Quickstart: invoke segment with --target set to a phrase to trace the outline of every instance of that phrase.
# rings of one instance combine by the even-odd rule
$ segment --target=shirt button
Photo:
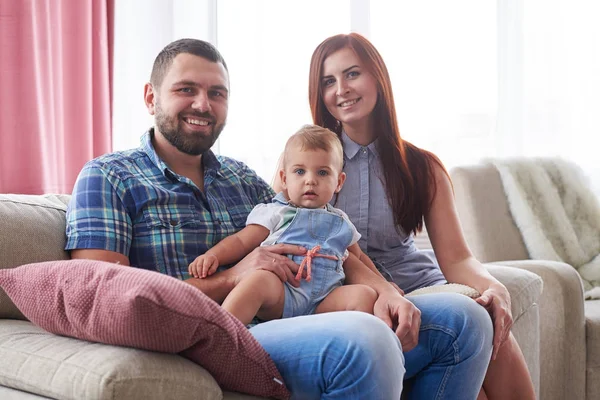
[[[363,154],[366,154],[367,153],[367,149],[365,148],[363,148],[362,151]]]
[[[169,222],[171,226],[176,226],[178,222],[176,221],[178,220],[170,220]]]

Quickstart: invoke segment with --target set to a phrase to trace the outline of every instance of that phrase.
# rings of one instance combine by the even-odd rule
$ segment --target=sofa
[[[257,399],[247,395],[223,391],[209,373],[198,365],[176,354],[168,354],[95,343],[51,334],[27,321],[2,290],[0,290],[0,385],[0,399],[33,399],[48,398],[71,399],[125,399],[129,400],[174,399]],[[44,261],[69,259],[69,254],[63,250],[65,241],[65,215],[69,195],[32,195],[0,194],[0,269]],[[524,269],[510,268],[499,265],[487,265],[488,270],[507,286],[512,296],[512,310],[515,321],[513,331],[524,351],[528,365],[537,389],[539,385],[540,357],[539,304],[542,294],[542,281],[539,276]]]
[[[475,256],[482,262],[508,266],[533,272],[543,279],[544,290],[539,300],[540,334],[540,398],[544,400],[573,399],[600,399],[600,300],[584,300],[582,283],[576,270],[569,265],[561,262],[530,260],[520,232],[511,214],[499,172],[491,163],[483,163],[453,168],[450,172],[454,187],[457,208],[465,236]]]

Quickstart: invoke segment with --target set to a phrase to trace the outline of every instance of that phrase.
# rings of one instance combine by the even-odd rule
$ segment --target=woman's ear
[[[341,190],[346,179],[346,175],[345,172],[341,172],[338,177],[338,184],[336,188],[335,193],[339,193],[340,189]]]

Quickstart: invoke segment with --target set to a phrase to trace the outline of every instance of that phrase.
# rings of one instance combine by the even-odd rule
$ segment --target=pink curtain
[[[111,76],[113,0],[0,0],[0,193],[40,194],[45,193],[70,193],[79,171],[86,161],[111,150]]]

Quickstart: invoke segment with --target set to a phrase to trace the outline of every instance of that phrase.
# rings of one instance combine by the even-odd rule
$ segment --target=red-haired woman
[[[475,301],[488,310],[493,319],[494,333],[492,357],[479,398],[502,399],[535,399],[533,385],[521,351],[510,331],[512,324],[509,292],[473,256],[463,236],[455,207],[451,182],[445,168],[436,156],[402,139],[399,131],[389,74],[382,58],[374,46],[358,33],[329,37],[315,49],[310,64],[309,97],[314,124],[326,127],[338,134],[344,145],[346,182],[336,201],[336,206],[346,212],[361,234],[360,246],[375,264],[381,274],[407,292],[423,287],[448,282],[465,284],[474,288],[482,294]],[[422,229],[424,221],[436,255],[418,250],[413,243],[413,235]],[[406,355],[407,373],[405,378],[411,378],[410,363],[411,351]],[[423,298],[435,299],[428,295],[413,297],[423,303]],[[419,309],[421,304],[411,299]]]

